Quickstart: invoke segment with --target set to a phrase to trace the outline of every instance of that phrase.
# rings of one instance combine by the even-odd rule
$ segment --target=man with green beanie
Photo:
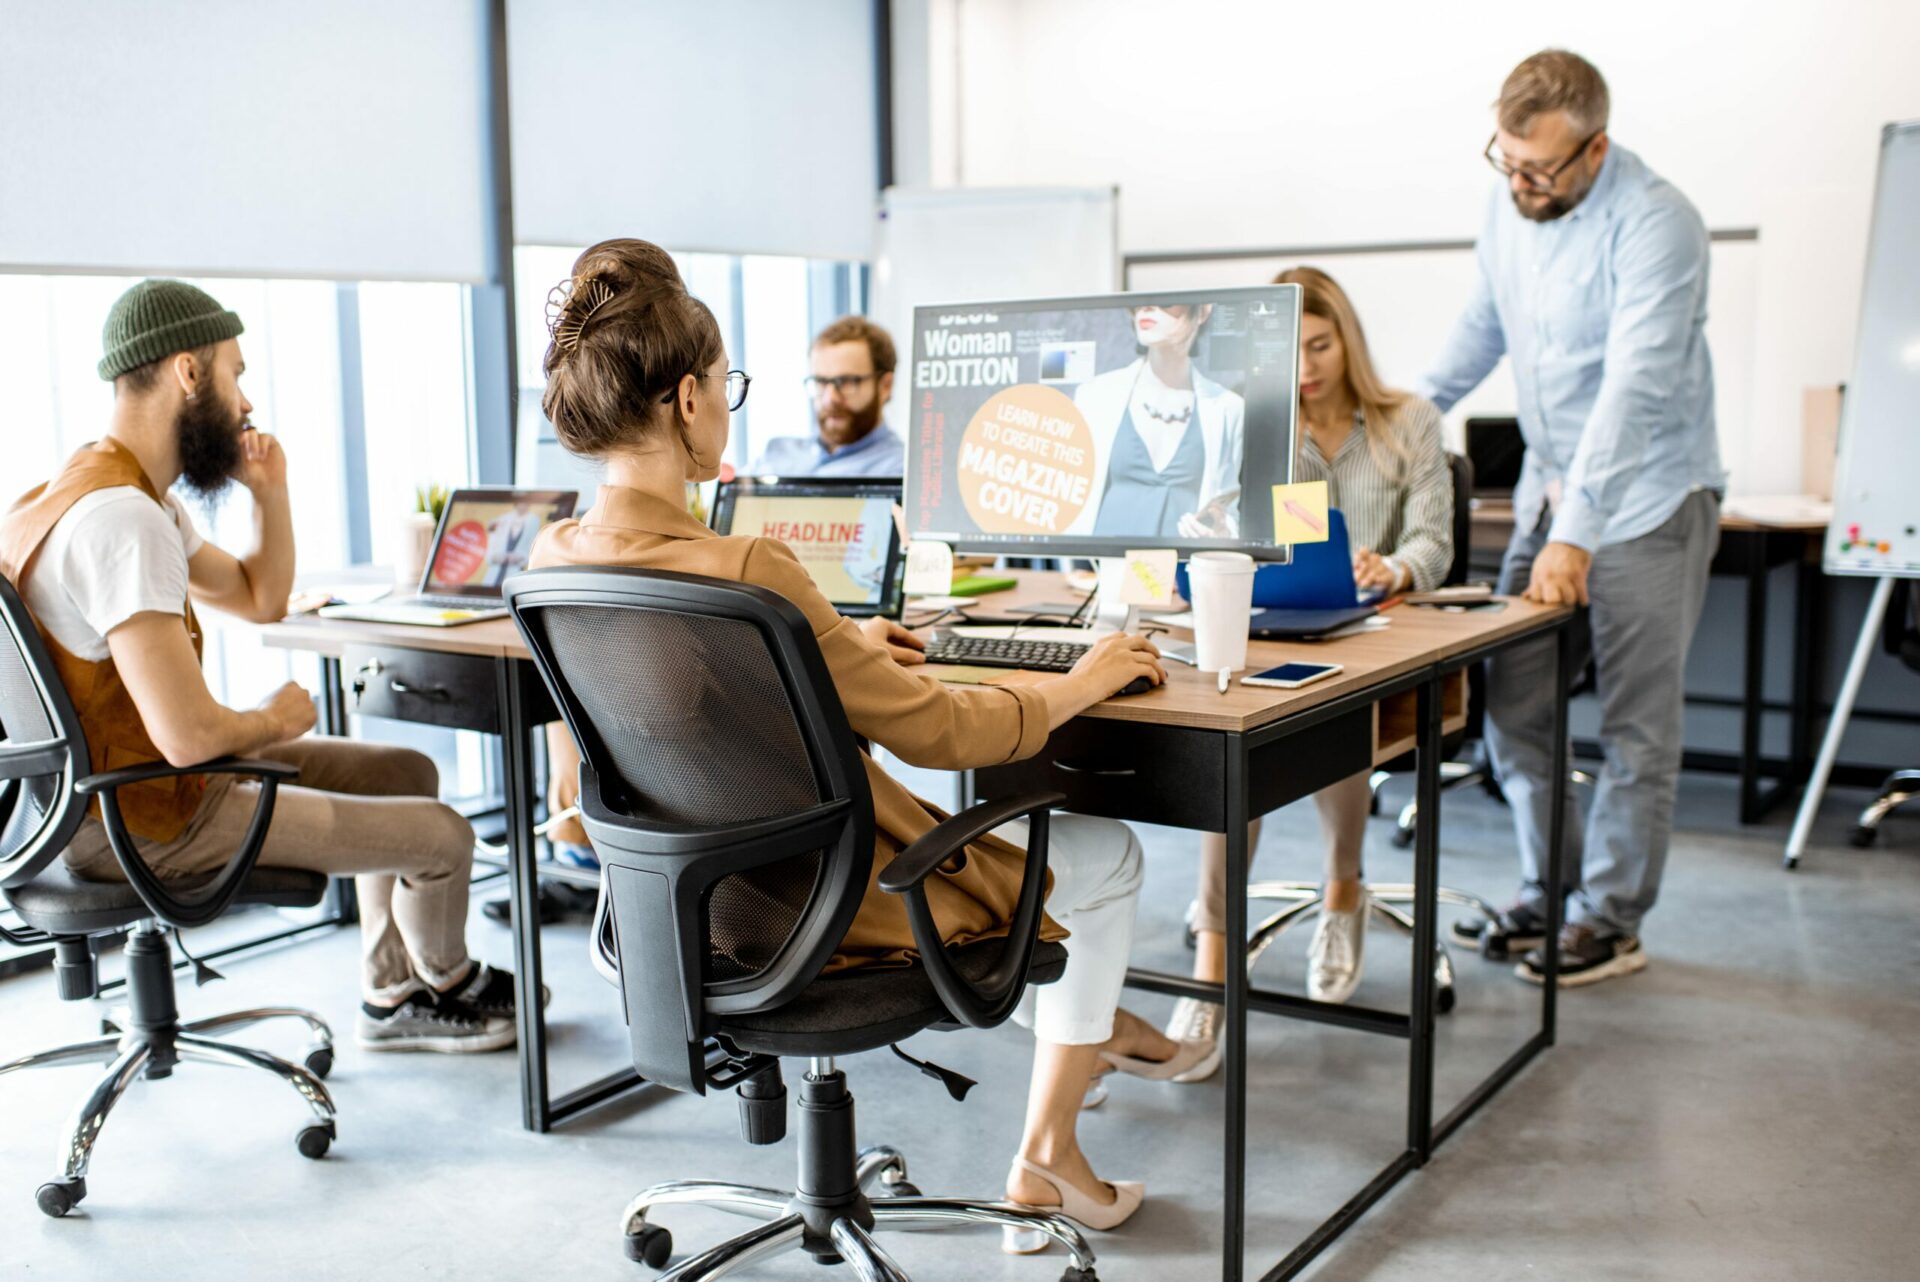
[[[122,294],[106,318],[99,374],[115,385],[113,416],[102,439],[79,450],[57,476],[20,498],[0,521],[0,570],[22,593],[79,714],[96,770],[158,761],[185,767],[227,755],[270,758],[299,768],[299,786],[280,787],[259,863],[356,876],[364,940],[363,1000],[357,1037],[370,1050],[478,1051],[509,1046],[515,1039],[511,975],[472,960],[463,941],[474,836],[466,820],[437,800],[437,770],[429,758],[412,750],[307,735],[316,722],[311,695],[290,681],[254,710],[227,709],[214,698],[202,673],[197,605],[265,623],[284,616],[296,560],[285,456],[277,440],[247,422],[252,407],[240,389],[242,322],[207,293],[182,281],[146,279]],[[220,870],[242,842],[259,798],[259,784],[238,776],[197,774],[122,788],[121,811],[147,862],[165,877]],[[253,497],[253,549],[238,558],[201,538],[174,486],[211,500],[237,480]],[[75,873],[93,879],[125,879],[96,812],[64,853]]]

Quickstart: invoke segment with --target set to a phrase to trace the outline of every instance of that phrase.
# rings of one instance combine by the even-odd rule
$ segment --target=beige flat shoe
[[[1165,1061],[1148,1060],[1106,1052],[1101,1052],[1101,1058],[1118,1071],[1149,1080],[1173,1080],[1198,1068],[1211,1057],[1215,1057],[1217,1062],[1218,1040],[1196,1038],[1178,1041],[1176,1053]]]
[[[1064,1216],[1089,1229],[1107,1231],[1117,1228],[1136,1212],[1144,1200],[1144,1183],[1131,1181],[1108,1181],[1116,1196],[1113,1203],[1103,1206],[1049,1170],[1016,1155],[1010,1177],[1022,1170],[1050,1185],[1061,1199],[1057,1206],[1037,1206],[1021,1203],[1010,1203],[1023,1209]],[[1032,1254],[1044,1250],[1052,1238],[1041,1231],[1007,1226],[1003,1232],[1003,1252],[1010,1254]]]

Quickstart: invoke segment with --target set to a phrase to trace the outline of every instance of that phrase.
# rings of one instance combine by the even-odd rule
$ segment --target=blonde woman
[[[1331,277],[1312,267],[1283,271],[1274,281],[1303,288],[1300,376],[1300,435],[1295,480],[1327,480],[1330,504],[1343,512],[1354,546],[1354,572],[1358,589],[1389,594],[1439,586],[1452,563],[1452,487],[1437,408],[1423,398],[1383,386],[1372,364],[1361,327],[1348,296]],[[1369,903],[1360,865],[1370,795],[1365,771],[1314,794],[1327,844],[1324,901],[1310,949],[1308,991],[1315,1000],[1345,1002],[1359,984]],[[1196,945],[1194,977],[1216,983],[1225,979],[1225,843],[1223,835],[1203,836],[1199,895],[1194,914]],[[1212,1040],[1216,1053],[1176,1080],[1202,1081],[1217,1069],[1218,1005],[1182,998],[1168,1026],[1169,1037]],[[1249,851],[1258,843],[1258,821],[1249,830]]]

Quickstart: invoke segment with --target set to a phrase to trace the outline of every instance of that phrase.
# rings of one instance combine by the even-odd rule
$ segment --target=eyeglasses
[[[1604,128],[1590,135],[1576,147],[1570,156],[1549,170],[1514,166],[1497,148],[1497,134],[1491,137],[1483,153],[1490,166],[1504,177],[1520,176],[1529,187],[1539,191],[1550,191],[1561,175],[1581,158],[1594,141],[1605,132]]]
[[[829,390],[844,396],[849,390],[856,391],[869,381],[877,380],[880,374],[860,374],[827,377],[823,376],[808,376],[804,382],[811,394],[817,397]]]
[[[690,375],[698,379],[721,378],[725,380],[725,388],[730,412],[739,410],[746,400],[751,382],[751,376],[740,370],[730,370],[723,375],[715,374],[697,373]],[[670,392],[660,399],[660,404],[672,404],[676,397],[676,393]]]

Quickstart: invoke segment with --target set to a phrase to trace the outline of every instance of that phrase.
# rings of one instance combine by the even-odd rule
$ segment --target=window
[[[866,269],[864,264],[820,261],[786,256],[679,253],[673,255],[689,291],[714,311],[733,366],[747,370],[755,378],[752,394],[742,410],[734,414],[725,461],[743,470],[775,436],[810,435],[815,428],[804,381],[808,371],[807,350],[810,337],[832,319],[866,308]],[[579,463],[564,459],[538,406],[545,383],[541,366],[549,340],[546,311],[551,286],[568,278],[580,248],[524,245],[515,251],[518,308],[516,336],[521,394],[521,483],[582,483]]]

